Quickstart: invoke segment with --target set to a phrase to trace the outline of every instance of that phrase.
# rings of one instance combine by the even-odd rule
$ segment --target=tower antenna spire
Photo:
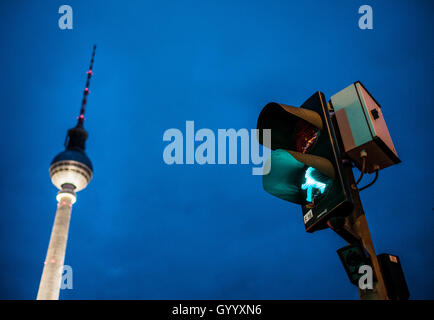
[[[83,93],[83,97],[81,107],[80,114],[78,118],[77,128],[78,127],[82,127],[85,119],[84,116],[87,101],[87,97],[89,93],[90,80],[93,74],[93,70],[92,72],[94,60],[96,48],[96,45],[94,45],[90,63],[89,69],[87,72],[87,76],[86,85]]]

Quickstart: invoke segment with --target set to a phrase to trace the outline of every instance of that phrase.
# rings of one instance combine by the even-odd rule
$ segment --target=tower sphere
[[[85,152],[80,150],[66,149],[55,156],[50,165],[49,171],[52,183],[60,190],[63,190],[63,185],[68,184],[73,185],[75,193],[85,188],[91,180],[93,173],[93,169],[92,164]]]

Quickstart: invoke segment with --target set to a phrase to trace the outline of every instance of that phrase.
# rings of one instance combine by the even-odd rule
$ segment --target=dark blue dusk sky
[[[51,184],[48,172],[50,161],[61,150],[67,129],[75,125],[93,43],[98,44],[85,124],[89,134],[87,152],[94,165],[94,177],[87,189],[79,193],[73,209],[65,262],[74,269],[74,289],[61,291],[60,299],[358,299],[357,288],[350,284],[336,252],[345,242],[329,229],[311,234],[305,232],[300,207],[273,197],[263,190],[260,176],[251,176],[251,165],[188,165],[168,166],[163,161],[163,132],[171,127],[185,131],[185,120],[194,120],[196,128],[255,128],[258,114],[267,101],[275,101],[298,106],[317,90],[323,91],[327,98],[359,79],[379,102],[402,163],[381,171],[379,181],[361,195],[377,253],[392,253],[400,256],[412,298],[434,298],[433,249],[434,206],[432,181],[433,135],[433,5],[431,1],[70,1],[9,1],[0,2],[0,91],[1,111],[0,140],[0,299],[35,299],[56,209],[56,188]],[[374,30],[360,30],[358,8],[364,4],[372,5],[374,15]],[[64,3],[73,7],[73,30],[59,30],[58,9]]]

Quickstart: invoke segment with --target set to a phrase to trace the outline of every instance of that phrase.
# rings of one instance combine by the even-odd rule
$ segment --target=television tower
[[[58,201],[56,214],[41,279],[37,296],[37,300],[58,300],[60,291],[68,232],[72,206],[76,201],[76,192],[83,190],[87,186],[91,179],[93,174],[93,169],[92,164],[85,152],[85,142],[89,136],[83,126],[84,120],[84,116],[92,71],[96,47],[94,45],[89,69],[87,72],[87,79],[82,101],[81,109],[77,124],[74,128],[69,129],[65,141],[65,150],[56,155],[52,161],[49,170],[51,181],[59,190],[55,199]]]

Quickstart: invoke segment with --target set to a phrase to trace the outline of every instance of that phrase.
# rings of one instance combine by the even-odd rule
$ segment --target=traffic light
[[[409,291],[399,257],[394,255],[388,254],[381,254],[377,256],[383,276],[387,289],[388,295],[391,300],[408,300],[410,295]]]
[[[372,267],[372,264],[369,255],[366,251],[361,245],[357,244],[358,245],[349,245],[337,250],[337,252],[346,271],[348,276],[351,283],[357,286],[359,280],[362,275],[360,272],[360,267],[367,265]]]
[[[328,219],[336,215],[347,215],[352,209],[352,200],[349,185],[343,172],[342,162],[333,126],[324,96],[320,91],[312,95],[300,108],[272,102],[266,105],[260,113],[257,124],[258,130],[271,129],[271,145],[265,144],[261,134],[258,142],[273,150],[266,164],[270,169],[269,174],[263,176],[263,186],[265,190],[275,196],[287,201],[302,205],[303,217],[306,231],[311,232],[326,228]]]

